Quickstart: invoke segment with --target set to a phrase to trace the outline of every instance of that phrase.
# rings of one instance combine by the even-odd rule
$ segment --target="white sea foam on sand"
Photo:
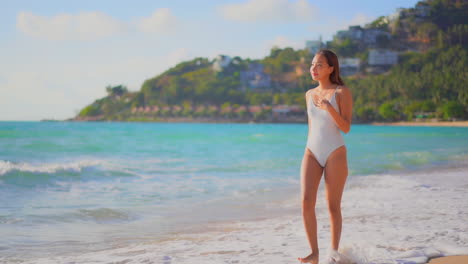
[[[340,252],[358,263],[426,263],[429,258],[447,255],[468,254],[468,170],[464,168],[407,175],[380,175],[357,177],[350,177],[343,197],[342,208],[344,221]],[[296,207],[298,213],[263,220],[222,223],[213,223],[203,232],[174,234],[171,238],[163,241],[139,243],[97,251],[36,259],[26,263],[155,263],[169,264],[200,263],[206,264],[215,263],[298,263],[297,258],[310,254],[301,218],[299,195],[293,195],[292,199],[282,204]],[[321,264],[325,262],[330,241],[328,216],[322,185],[318,195],[317,208],[319,242]]]

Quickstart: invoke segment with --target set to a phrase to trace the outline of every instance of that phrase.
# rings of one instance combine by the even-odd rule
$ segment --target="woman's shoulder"
[[[345,85],[338,85],[337,88],[337,92],[340,92],[349,91],[349,88]]]
[[[345,85],[339,85],[337,88],[336,93],[340,95],[344,95],[345,94],[349,95],[350,93],[350,89]]]
[[[344,85],[339,85],[336,91],[336,98],[337,102],[341,104],[343,102],[348,102],[351,100],[352,102],[352,98],[351,93],[348,87]]]
[[[307,90],[305,94],[307,95],[313,93],[315,93],[313,92],[317,89],[318,85],[317,87],[311,88],[308,90]]]
[[[312,91],[316,88],[312,88],[310,89],[305,92],[305,96],[308,97],[314,92]]]

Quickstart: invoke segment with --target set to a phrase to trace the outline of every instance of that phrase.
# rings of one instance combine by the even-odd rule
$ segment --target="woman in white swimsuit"
[[[305,96],[307,105],[308,123],[308,138],[301,168],[301,191],[303,220],[306,233],[312,253],[305,258],[298,258],[299,262],[317,264],[319,260],[319,253],[317,235],[317,224],[315,209],[317,192],[322,175],[324,173],[326,194],[330,216],[331,242],[331,250],[338,251],[342,227],[341,204],[341,198],[348,173],[347,162],[347,152],[341,132],[348,133],[351,127],[352,107],[352,97],[349,89],[345,86],[339,75],[339,63],[336,55],[331,50],[321,50],[314,56],[310,70],[313,79],[319,83],[317,87],[306,92]]]

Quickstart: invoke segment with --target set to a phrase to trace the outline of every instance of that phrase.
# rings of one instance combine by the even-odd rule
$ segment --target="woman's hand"
[[[319,108],[323,110],[328,110],[328,109],[331,105],[329,101],[324,97],[317,94],[315,94],[313,95],[314,103],[318,108]]]

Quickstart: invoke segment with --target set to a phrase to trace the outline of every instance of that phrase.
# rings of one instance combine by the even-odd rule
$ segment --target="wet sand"
[[[459,127],[468,127],[468,121],[442,121],[438,122],[390,122],[386,123],[382,122],[376,122],[372,123],[372,125],[383,126],[428,126]]]
[[[468,262],[468,255],[463,255],[465,256],[451,256],[438,258],[432,259],[430,262],[429,260],[429,264],[467,264]]]

